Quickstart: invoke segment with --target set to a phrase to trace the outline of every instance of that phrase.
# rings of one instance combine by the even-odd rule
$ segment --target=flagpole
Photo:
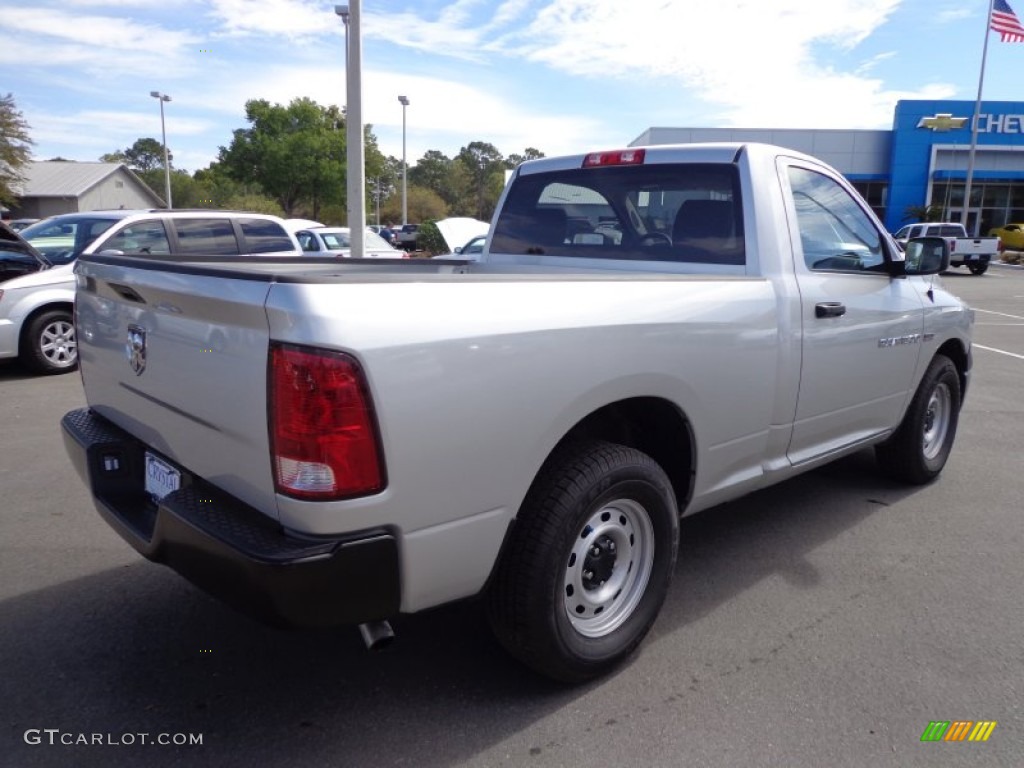
[[[976,148],[984,79],[988,43],[994,5],[994,0],[989,0],[989,6],[985,22],[985,34],[976,102],[972,122],[972,130],[967,167],[963,206],[961,210],[961,222],[966,229],[967,225],[975,161]],[[973,236],[972,231],[967,234]]]

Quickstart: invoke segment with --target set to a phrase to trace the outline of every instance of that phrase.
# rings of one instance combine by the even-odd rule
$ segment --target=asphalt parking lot
[[[0,765],[421,766],[875,766],[1020,765],[1024,749],[1024,439],[1024,269],[995,266],[982,278],[954,271],[945,283],[977,309],[973,378],[953,455],[938,483],[910,490],[879,477],[870,451],[684,521],[676,581],[654,630],[631,663],[604,680],[579,688],[561,688],[537,678],[506,657],[491,638],[473,602],[394,621],[398,641],[384,653],[365,652],[355,630],[287,633],[266,628],[230,612],[171,572],[141,559],[100,520],[64,454],[57,424],[62,413],[85,403],[77,375],[38,379],[11,364],[0,367],[0,683],[3,693]],[[922,732],[933,720],[997,721],[987,743],[922,743]],[[99,735],[118,744],[60,744],[61,735]],[[142,744],[148,739],[202,736],[201,745]]]

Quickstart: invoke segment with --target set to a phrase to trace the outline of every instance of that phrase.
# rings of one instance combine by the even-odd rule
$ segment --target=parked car
[[[0,301],[0,359],[18,357],[38,373],[52,374],[71,371],[77,363],[77,342],[73,318],[75,277],[72,270],[78,256],[108,250],[127,255],[222,256],[302,255],[298,243],[277,217],[260,214],[216,211],[171,211],[155,209],[100,211],[55,216],[28,227],[19,233],[54,267],[6,281]]]
[[[20,219],[17,219],[7,222],[11,229],[17,232],[39,221],[39,219],[33,218],[24,218]]]
[[[487,239],[487,235],[478,235],[470,240],[462,246],[456,247],[451,254],[443,254],[432,257],[442,259],[449,258],[462,259],[470,261],[478,261],[483,251]]]
[[[25,275],[41,271],[50,267],[50,263],[30,244],[26,241],[11,227],[0,221],[0,283]],[[2,297],[2,290],[0,290],[0,297]]]
[[[1000,227],[991,229],[988,235],[998,237],[1002,244],[1004,250],[1009,250],[1020,251],[1024,250],[1024,223],[1008,223]]]
[[[955,222],[911,223],[903,227],[892,237],[902,249],[910,239],[922,237],[942,237],[950,244],[950,267],[966,266],[973,275],[982,275],[987,271],[990,261],[995,259],[999,251],[999,240],[994,237],[983,238],[970,236],[963,224]]]
[[[419,224],[404,224],[398,229],[394,230],[396,234],[396,245],[403,250],[410,251],[416,250],[419,233]]]
[[[300,246],[305,255],[319,255],[338,258],[352,258],[350,229],[346,227],[317,227],[300,230],[295,233]],[[377,234],[368,229],[364,235],[364,251],[363,258],[400,258],[407,257],[407,253],[393,247]]]
[[[482,260],[459,265],[421,258],[396,266],[338,261],[281,265],[164,264],[125,257],[87,256],[79,265],[79,307],[113,301],[114,343],[82,340],[86,407],[63,416],[64,444],[100,515],[136,550],[243,610],[284,626],[356,624],[370,647],[390,632],[386,619],[480,594],[497,639],[527,664],[556,679],[579,682],[604,673],[637,649],[659,613],[678,568],[679,519],[873,446],[883,472],[910,484],[936,480],[950,455],[971,373],[972,311],[932,276],[949,264],[949,244],[940,237],[911,240],[902,254],[847,178],[818,160],[781,147],[736,143],[655,146],[531,161],[519,165],[505,189]],[[231,341],[221,354],[208,354],[210,333]],[[614,217],[621,242],[595,231]],[[167,320],[152,309],[159,301],[182,309]],[[589,233],[568,230],[572,218],[586,218]]]

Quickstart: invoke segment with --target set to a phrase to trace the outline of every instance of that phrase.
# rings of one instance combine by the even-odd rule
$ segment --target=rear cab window
[[[736,167],[732,164],[688,163],[614,166],[560,170],[519,175],[511,187],[497,220],[490,252],[547,256],[745,265],[746,256],[740,188]]]

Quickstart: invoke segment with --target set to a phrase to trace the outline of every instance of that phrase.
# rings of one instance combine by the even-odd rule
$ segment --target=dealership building
[[[754,141],[779,145],[817,157],[841,171],[862,194],[891,232],[918,218],[907,214],[926,205],[940,207],[946,220],[961,221],[975,101],[902,100],[896,104],[892,130],[681,128],[650,128],[632,142],[631,146],[674,143]],[[1024,222],[1024,102],[983,101],[979,113],[977,142],[967,222],[971,234],[986,234],[989,229],[1010,222]]]

